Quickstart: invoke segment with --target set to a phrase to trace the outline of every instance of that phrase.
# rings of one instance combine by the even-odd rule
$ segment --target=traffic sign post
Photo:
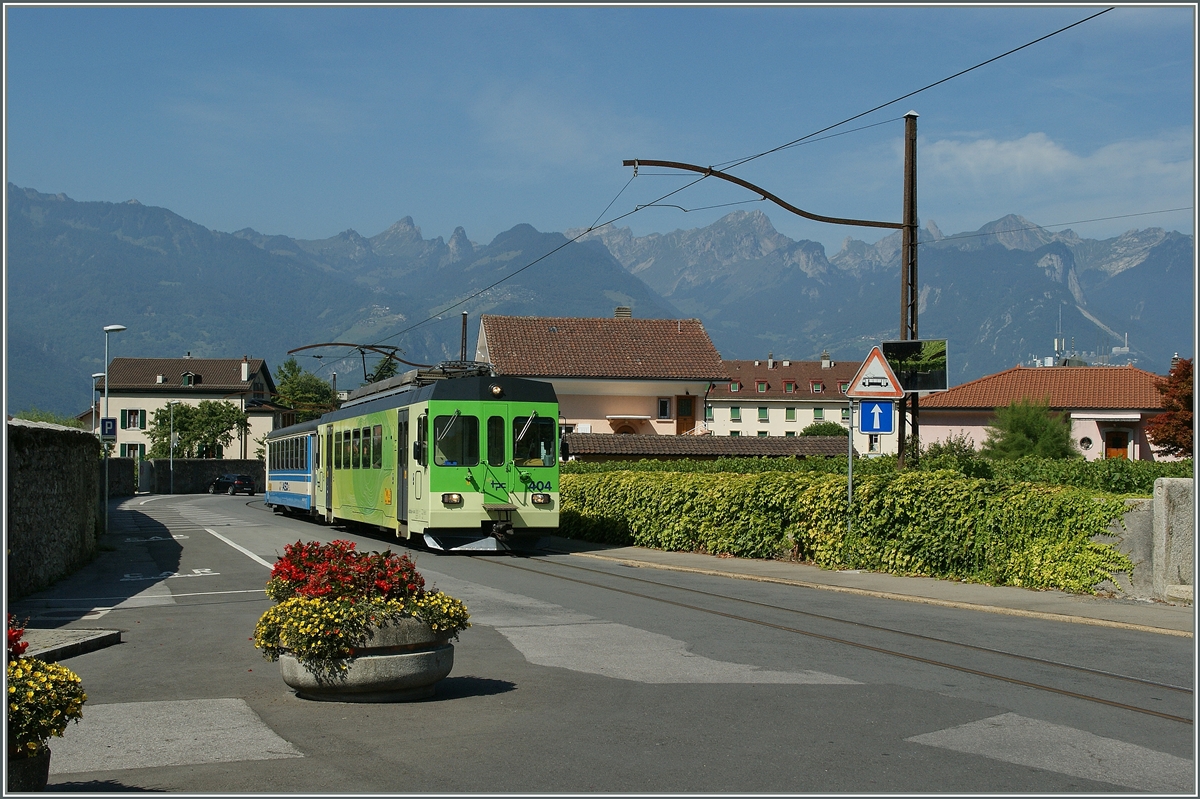
[[[117,435],[117,421],[115,417],[102,417],[100,420],[100,437],[101,441],[108,442],[116,441]]]
[[[894,403],[890,400],[902,399],[905,395],[891,367],[885,359],[879,346],[875,346],[871,351],[856,374],[846,393],[850,403],[850,437],[851,443],[848,460],[848,483],[847,487],[848,509],[848,535],[852,534],[853,526],[853,446],[854,418],[853,408],[855,399],[862,400],[859,415],[859,431],[863,433],[882,434],[892,432]]]

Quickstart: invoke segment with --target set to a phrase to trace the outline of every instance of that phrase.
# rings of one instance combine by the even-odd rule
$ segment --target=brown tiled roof
[[[709,394],[709,400],[785,399],[798,400],[843,399],[845,395],[839,390],[839,382],[851,383],[861,364],[857,362],[831,362],[830,368],[821,368],[821,361],[791,361],[763,359],[758,361],[750,360],[728,360],[722,361],[730,381],[717,384]],[[823,382],[824,390],[820,393],[812,392],[813,381]],[[757,386],[758,381],[766,381],[767,392],[758,393]],[[785,384],[788,380],[795,383],[795,390],[789,394],[785,390]],[[742,386],[738,392],[732,392],[729,387],[735,379]]]
[[[726,380],[721,359],[699,319],[681,319],[517,317],[482,315],[481,325],[489,359],[499,374],[527,377],[615,378],[619,379]]]
[[[1050,407],[1057,410],[1070,409],[1134,409],[1149,410],[1162,408],[1161,396],[1156,387],[1163,377],[1132,367],[1016,367],[954,387],[947,391],[921,397],[920,408],[998,408],[1026,398],[1039,402],[1049,397]]]
[[[845,455],[847,451],[847,438],[840,436],[752,437],[673,435],[660,435],[585,433],[570,433],[564,437],[571,456],[606,455],[651,458],[660,457],[823,457]]]
[[[200,377],[194,388],[198,391],[242,391],[248,389],[257,373],[262,370],[266,379],[267,391],[274,392],[275,386],[263,359],[248,359],[251,381],[241,381],[241,359],[171,358],[114,358],[109,365],[108,377],[111,382],[111,390],[137,390],[178,391],[184,389],[180,380],[183,373],[190,372]],[[103,390],[105,381],[101,379],[97,381],[98,389]],[[166,382],[158,383],[156,377],[161,374]]]

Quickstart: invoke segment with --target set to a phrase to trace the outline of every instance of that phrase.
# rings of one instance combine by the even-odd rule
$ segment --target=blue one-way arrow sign
[[[859,432],[869,434],[894,434],[894,401],[865,400],[861,402],[859,420]]]

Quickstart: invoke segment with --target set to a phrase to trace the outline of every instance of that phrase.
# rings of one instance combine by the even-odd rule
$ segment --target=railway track
[[[1190,697],[1194,691],[1189,688],[983,646],[793,608],[754,601],[659,581],[556,561],[472,556],[476,560],[502,567],[522,571],[733,620],[968,674],[982,678],[1147,715],[1187,725],[1194,725],[1192,718],[1027,679],[1023,679],[934,657],[920,655],[890,646],[863,642],[790,624],[784,624],[747,614],[754,611],[789,614],[816,622],[845,625],[874,634],[882,634],[1020,662],[1099,681],[1114,681]],[[705,600],[713,600],[747,608],[747,613],[732,612],[696,603]],[[678,599],[647,593],[649,589],[675,591]],[[619,581],[633,587],[615,586],[612,581]]]

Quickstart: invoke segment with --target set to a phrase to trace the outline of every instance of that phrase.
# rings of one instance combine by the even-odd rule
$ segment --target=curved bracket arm
[[[400,358],[395,354],[398,348],[394,347],[387,347],[383,348],[372,345],[363,345],[350,343],[332,342],[319,344],[307,345],[287,351],[289,355],[305,350],[315,348],[335,346],[341,346],[354,348],[360,350],[370,350],[407,365],[419,368],[431,368],[430,364],[421,364],[407,361]]]
[[[712,168],[679,162],[654,160],[631,159],[622,161],[624,166],[653,166],[686,170],[714,177],[734,183],[750,190],[790,212],[814,221],[834,224],[895,229],[902,229],[906,226],[902,223],[886,222],[828,217],[810,213],[796,207],[767,191],[744,180]]]

